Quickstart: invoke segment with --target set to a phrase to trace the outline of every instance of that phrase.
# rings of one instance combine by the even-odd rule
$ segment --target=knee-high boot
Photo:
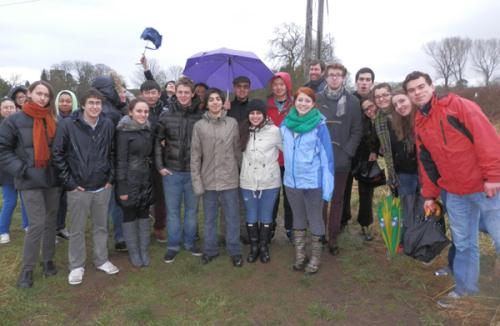
[[[126,222],[122,223],[124,239],[127,245],[130,262],[136,267],[141,267],[143,264],[139,251],[138,240],[139,240],[138,233],[138,224],[137,220],[130,222]]]
[[[150,232],[151,234],[150,226],[150,222],[148,218],[144,218],[142,219],[138,219],[139,229],[139,243],[140,255],[142,259],[143,265],[144,266],[149,266],[150,262],[150,260],[148,250],[150,242]]]
[[[255,262],[259,256],[259,231],[258,224],[256,223],[247,223],[246,228],[247,226],[247,231],[250,242],[250,251],[247,257],[247,262],[251,263]]]
[[[321,241],[321,236],[312,235],[311,238],[311,256],[310,260],[305,269],[305,273],[308,274],[312,274],[316,273],[319,269],[321,260],[322,247],[323,245]]]
[[[259,240],[260,246],[259,251],[260,249],[260,259],[262,263],[268,263],[270,260],[269,247],[268,245],[270,241],[271,228],[271,224],[261,224]]]
[[[303,271],[306,263],[306,241],[305,237],[306,235],[306,231],[304,230],[293,230],[293,241],[295,249],[295,260],[293,265],[293,269],[297,271]]]

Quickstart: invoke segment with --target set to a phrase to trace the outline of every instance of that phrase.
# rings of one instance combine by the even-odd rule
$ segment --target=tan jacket
[[[212,190],[219,191],[237,188],[239,184],[239,172],[238,168],[241,158],[241,152],[239,146],[239,134],[237,121],[233,118],[227,116],[224,110],[222,116],[218,118],[212,117],[209,112],[204,113],[203,118],[194,124],[191,147],[191,172],[194,194],[201,195],[207,190]]]

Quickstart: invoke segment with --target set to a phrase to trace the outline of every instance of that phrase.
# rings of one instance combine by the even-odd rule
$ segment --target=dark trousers
[[[156,168],[152,168],[152,180],[153,192],[155,200],[153,208],[154,208],[154,224],[153,226],[155,230],[161,230],[165,229],[166,223],[166,208],[164,195],[163,184],[163,178],[159,173]]]
[[[124,216],[123,221],[124,223],[128,222],[132,222],[138,219],[142,219],[149,218],[149,211],[150,210],[136,207],[122,207],[123,212]]]
[[[374,190],[374,187],[368,184],[358,181],[359,204],[358,217],[357,222],[363,227],[370,226],[373,222],[373,211],[372,206]]]
[[[280,188],[280,192],[278,195],[276,200],[275,203],[273,211],[273,223],[276,223],[280,201],[280,193],[282,193],[283,195],[284,217],[284,226],[286,230],[291,230],[293,227],[293,219],[292,210],[289,203],[285,189],[284,185]],[[283,181],[284,174],[285,168],[282,166],[280,166],[282,183]]]
[[[338,235],[340,234],[341,217],[342,215],[345,190],[346,185],[348,176],[348,172],[335,172],[334,189],[332,200],[329,202],[324,202],[323,213],[323,217],[325,222],[328,226],[328,232],[330,246],[336,244]]]
[[[352,216],[351,213],[351,206],[350,208],[353,182],[353,176],[351,172],[349,172],[348,175],[345,188],[344,198],[343,211],[341,221],[341,226],[344,227],[347,225]]]
[[[56,230],[61,230],[65,228],[66,227],[65,220],[66,222],[67,206],[67,198],[66,191],[62,191],[61,194],[60,198],[58,211],[57,216],[57,225]]]

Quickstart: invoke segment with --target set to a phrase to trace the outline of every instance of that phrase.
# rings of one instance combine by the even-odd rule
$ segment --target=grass
[[[35,285],[33,289],[19,291],[15,286],[20,264],[23,240],[19,212],[15,213],[11,229],[12,243],[0,246],[0,319],[2,325],[330,325],[452,325],[466,320],[478,325],[500,321],[500,312],[496,312],[500,300],[495,282],[487,279],[496,256],[487,237],[481,237],[482,265],[483,275],[480,283],[484,289],[482,296],[469,305],[475,317],[466,317],[472,312],[464,307],[463,315],[437,310],[434,297],[452,284],[451,278],[435,278],[432,273],[434,269],[445,264],[445,257],[440,257],[432,268],[424,268],[421,264],[406,256],[398,256],[390,260],[386,258],[384,245],[378,234],[372,243],[364,243],[358,235],[358,226],[351,224],[340,238],[341,255],[333,257],[324,251],[321,270],[315,276],[308,276],[292,270],[293,248],[286,240],[283,229],[279,229],[278,234],[271,247],[271,264],[245,264],[243,268],[232,268],[229,258],[222,248],[220,257],[205,266],[199,264],[199,259],[181,251],[173,264],[165,264],[162,259],[166,247],[153,241],[150,248],[152,263],[149,268],[141,269],[132,268],[128,262],[127,255],[110,250],[110,258],[121,270],[120,274],[111,277],[95,271],[88,258],[84,282],[81,286],[72,287],[67,284],[67,241],[57,244],[56,259],[60,272],[54,277],[43,279],[39,267],[35,272]],[[91,258],[91,239],[87,237],[88,257]],[[379,199],[382,193],[378,188],[376,195]]]

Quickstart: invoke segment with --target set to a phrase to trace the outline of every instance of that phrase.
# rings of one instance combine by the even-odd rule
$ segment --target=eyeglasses
[[[367,107],[362,109],[363,112],[372,111],[376,110],[378,108],[373,104],[372,104]]]
[[[328,73],[327,78],[342,78],[345,76],[342,74],[336,73],[338,74],[329,74]]]
[[[383,98],[387,98],[391,96],[391,94],[389,93],[385,93],[380,95],[374,96],[375,100],[379,100]]]

